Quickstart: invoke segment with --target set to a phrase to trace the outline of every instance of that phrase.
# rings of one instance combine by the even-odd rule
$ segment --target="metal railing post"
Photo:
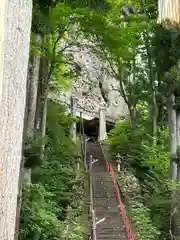
[[[119,189],[118,186],[117,180],[115,174],[114,170],[111,164],[109,164],[108,160],[105,159],[105,163],[107,166],[107,168],[110,173],[111,177],[115,190],[117,199],[119,203],[120,213],[123,219],[127,234],[128,238],[128,240],[134,240],[134,238],[129,221],[128,216],[127,218],[125,207],[122,202]],[[101,150],[104,156],[105,156],[103,150],[101,146]]]
[[[90,187],[89,185],[90,189],[89,188],[90,193],[90,211],[92,219],[91,218],[92,222],[92,236],[93,240],[96,240],[96,222],[95,211],[93,207],[93,187],[92,172],[92,164],[98,160],[93,161],[93,159],[92,155],[90,155],[89,168],[89,169]]]
[[[93,236],[93,240],[96,240],[96,225],[95,212],[93,208],[92,210],[92,226]]]
[[[89,172],[90,184],[89,188],[90,186],[89,192],[90,190],[90,211],[92,214],[93,206],[93,200],[92,185],[92,155],[90,155],[89,168]]]
[[[86,152],[87,148],[87,143],[88,139],[86,139],[85,140],[85,134],[83,138],[84,138],[83,140],[84,142],[83,146],[84,144],[84,161],[85,171],[87,172],[88,171],[87,166],[86,158],[86,154],[87,150]]]

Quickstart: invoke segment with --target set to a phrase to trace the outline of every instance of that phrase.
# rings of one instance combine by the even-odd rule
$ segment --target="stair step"
[[[88,143],[87,156],[87,160],[90,159],[89,155],[93,155],[93,159],[98,159],[98,161],[92,165],[92,169],[93,191],[93,203],[95,211],[96,217],[96,221],[100,220],[105,217],[105,221],[104,221],[97,225],[96,232],[97,236],[97,240],[127,240],[127,235],[123,220],[119,211],[119,204],[117,201],[116,195],[113,183],[110,175],[108,171],[105,163],[104,158],[99,145],[91,142],[92,143]]]
[[[97,240],[127,240],[127,237],[125,236],[120,236],[122,235],[118,236],[115,235],[115,236],[110,235],[106,236],[102,235],[104,236],[99,236],[98,235]]]

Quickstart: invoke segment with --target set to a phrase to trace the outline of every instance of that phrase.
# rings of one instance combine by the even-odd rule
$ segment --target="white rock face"
[[[70,105],[70,98],[72,95],[77,98],[77,116],[81,112],[83,112],[83,118],[88,119],[98,116],[100,107],[105,107],[106,117],[107,119],[116,120],[128,116],[128,110],[123,98],[121,96],[119,89],[118,83],[107,71],[103,62],[93,53],[92,48],[85,46],[87,47],[81,48],[77,47],[73,47],[67,52],[81,68],[81,73],[73,82],[73,86],[71,91],[67,92],[61,93],[57,98]],[[109,100],[107,104],[102,96],[101,91],[99,86],[99,82],[102,82],[102,87],[107,99]]]

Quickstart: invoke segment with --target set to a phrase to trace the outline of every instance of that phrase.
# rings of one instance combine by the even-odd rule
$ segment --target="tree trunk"
[[[24,113],[25,109],[26,91],[27,69],[28,65],[30,38],[32,7],[32,1],[28,0],[10,0],[8,8],[8,17],[6,27],[5,45],[4,54],[4,73],[2,87],[2,93],[0,113],[0,135],[1,139],[0,150],[0,168],[2,168],[2,174],[0,178],[0,240],[14,240],[15,222],[18,187],[18,183],[20,166],[22,155],[22,146]]]
[[[131,120],[132,130],[132,135],[133,137],[137,136],[137,125],[136,118],[137,116],[136,111],[136,107],[132,106],[129,108]]]
[[[175,240],[179,240],[180,238],[180,200],[179,202],[180,196],[180,191],[178,188],[176,191],[172,193],[172,209],[171,213],[172,217],[172,231],[173,239]],[[180,179],[180,169],[179,162],[180,138],[180,112],[178,111],[176,111],[176,132],[177,150],[178,161],[177,164],[177,180],[179,183]]]
[[[25,147],[25,143],[29,137],[32,139],[34,135],[34,131],[35,119],[36,108],[37,92],[39,76],[40,56],[38,55],[34,55],[31,60],[29,60],[28,68],[27,85],[26,105],[25,110],[24,124],[23,141],[23,148]],[[20,217],[22,198],[22,194],[23,186],[28,183],[31,183],[31,169],[28,169],[24,167],[25,158],[24,161],[22,161],[20,169],[19,184],[18,197],[17,201],[16,220],[15,239],[18,239],[20,222]],[[41,39],[40,35],[36,35],[35,38],[35,42],[37,46],[40,45]]]
[[[24,171],[23,173],[24,166],[24,162],[25,160],[23,156],[21,161],[20,168],[19,178],[18,187],[18,192],[17,201],[16,212],[16,216],[15,229],[14,240],[18,239],[19,234],[20,222],[21,207],[22,201],[22,191],[23,185]]]
[[[76,118],[77,104],[77,99],[75,97],[71,96],[71,116],[75,118]],[[77,139],[76,132],[77,132],[76,127],[76,122],[73,122],[71,125],[70,132],[73,142],[76,143],[76,137]]]
[[[42,158],[43,154],[45,145],[44,140],[44,139],[46,135],[46,128],[47,114],[47,110],[48,96],[48,92],[46,89],[43,97],[42,109],[41,116],[40,126],[40,130],[42,141],[40,152],[40,155]]]
[[[49,71],[48,60],[46,57],[42,57],[42,70],[41,74],[42,74],[41,80],[43,77],[43,79],[41,82],[41,90],[42,88],[41,97],[41,104],[40,121],[40,132],[42,140],[41,148],[40,150],[40,154],[41,158],[43,155],[45,144],[44,145],[44,140],[46,133],[46,127],[47,109],[48,97],[49,79]],[[44,37],[44,40],[48,40],[48,38],[46,37]]]
[[[168,98],[168,113],[169,131],[169,141],[170,147],[171,159],[170,164],[171,162],[171,178],[172,180],[176,180],[177,178],[177,162],[175,160],[176,153],[177,147],[176,130],[176,110],[174,108],[175,102],[175,98],[173,94],[169,94],[171,95]]]
[[[25,160],[24,155],[21,160],[20,169],[19,177],[18,190],[17,204],[16,209],[16,216],[15,231],[15,235],[14,240],[18,240],[19,233],[20,221],[21,206],[22,200],[22,191],[23,187],[24,171],[24,166]],[[30,69],[28,65],[27,81],[26,88],[26,101],[25,105],[24,122],[23,134],[22,149],[26,148],[25,147],[25,143],[27,138],[27,131],[28,113],[28,102],[29,98],[28,94],[29,90],[29,83],[28,79],[30,74]]]
[[[38,83],[39,77],[40,58],[40,56],[38,55],[34,55],[32,61],[32,63],[30,67],[31,69],[29,79],[29,88],[28,111],[28,117],[27,122],[28,136],[29,136],[33,137],[33,133],[35,125],[36,104],[37,102]],[[37,34],[35,36],[35,42],[38,48],[39,45],[40,47],[41,40],[41,36]]]
[[[173,94],[170,94],[169,98],[168,96],[168,111],[169,129],[169,133],[171,160],[170,159],[171,167],[171,179],[175,181],[177,180],[177,160],[176,156],[177,150],[177,124],[176,119],[177,121],[176,111],[174,107],[175,105],[175,98]],[[179,239],[180,235],[180,226],[179,215],[180,209],[179,210],[178,198],[179,192],[178,190],[176,191],[172,191],[171,202],[171,218],[170,216],[171,222],[171,229],[172,239],[177,240]]]
[[[178,111],[176,111],[176,132],[177,146],[178,163],[178,167],[177,180],[180,181],[180,165],[179,167],[180,163],[179,165],[180,160],[179,162],[180,154],[180,112]]]
[[[157,110],[156,95],[155,90],[154,83],[152,83],[152,108],[153,106],[152,110],[153,108],[152,115],[152,131],[153,141],[153,145],[156,146],[157,136]]]
[[[158,19],[158,23],[167,28],[176,28],[180,26],[180,5],[178,0],[158,0],[158,10],[159,14]]]
[[[179,1],[169,0],[158,0],[158,12],[159,14],[158,19],[158,23],[162,25],[163,27],[168,28],[179,28],[180,26],[180,6]],[[180,121],[178,120],[179,116],[178,115],[176,119],[176,112],[174,108],[173,108],[175,105],[175,101],[174,97],[172,93],[170,93],[169,98],[168,111],[170,135],[170,140],[171,162],[171,174],[172,180],[177,180],[177,156],[176,158],[177,150],[177,136],[179,133],[177,135],[177,131],[176,127],[180,124],[178,122],[176,126],[176,120]],[[171,213],[170,220],[171,218],[171,224],[172,234],[171,239],[178,240],[180,239],[180,213],[179,198],[180,194],[178,189],[177,192],[173,192],[172,194]]]
[[[150,100],[151,110],[151,114],[150,118],[152,122],[152,131],[153,143],[154,147],[156,145],[157,135],[157,105],[156,96],[155,85],[153,73],[152,66],[152,60],[149,47],[149,45],[147,42],[146,47],[148,59],[149,76],[149,80],[150,92],[152,93],[151,102]]]
[[[42,104],[42,91],[43,79],[42,81],[43,75],[43,58],[42,56],[40,60],[39,75],[38,85],[37,94],[36,108],[35,119],[35,129],[39,129],[40,125],[40,119]]]
[[[0,105],[1,103],[2,91],[3,75],[4,58],[4,46],[5,32],[5,28],[7,16],[7,14],[8,0],[2,0],[1,5],[0,23],[0,37],[1,35],[0,40]]]
[[[161,94],[158,94],[165,91],[164,87],[164,83],[162,79],[161,80],[161,75],[158,71],[158,69],[156,69],[157,76],[157,80],[158,84],[156,87],[156,91],[157,95],[156,97],[157,107],[157,121],[159,129],[160,127],[162,130],[167,118],[165,117],[169,114],[166,114],[165,109],[166,105],[165,96]],[[156,64],[157,66],[157,63]]]

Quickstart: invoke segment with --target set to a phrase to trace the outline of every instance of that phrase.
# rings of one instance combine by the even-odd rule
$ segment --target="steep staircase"
[[[116,196],[110,175],[107,170],[104,162],[104,158],[99,144],[94,143],[92,142],[88,142],[87,149],[87,162],[92,154],[93,159],[98,159],[98,161],[94,163],[92,168],[93,190],[93,201],[95,212],[97,222],[105,217],[105,220],[96,226],[96,232],[97,240],[128,240],[127,234],[125,228],[123,220],[120,214],[118,202]]]

